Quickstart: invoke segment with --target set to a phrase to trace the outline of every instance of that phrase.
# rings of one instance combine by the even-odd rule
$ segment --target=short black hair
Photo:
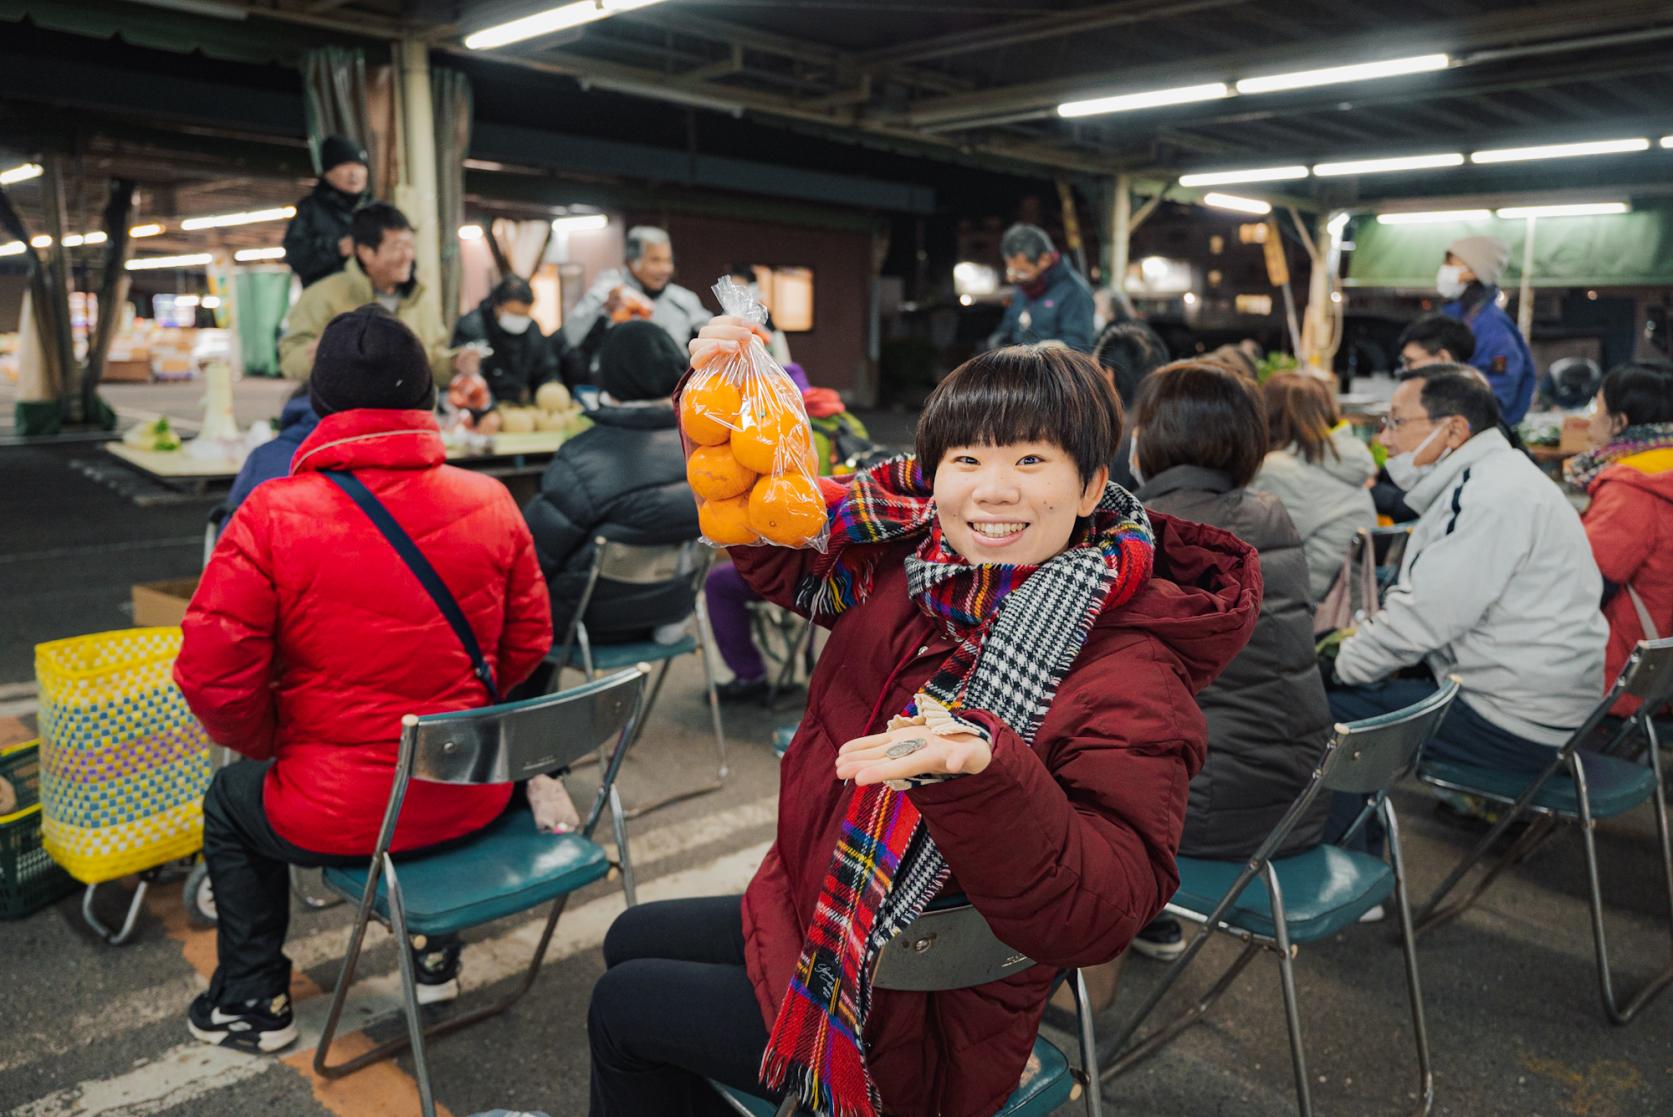
[[[1265,405],[1255,381],[1217,360],[1182,360],[1157,369],[1142,385],[1133,418],[1139,470],[1148,479],[1178,465],[1194,465],[1222,472],[1240,489],[1255,477],[1269,448]]]
[[[1472,437],[1485,431],[1497,428],[1501,420],[1501,412],[1490,385],[1484,376],[1475,368],[1461,364],[1438,364],[1405,371],[1398,379],[1423,381],[1419,401],[1430,419],[1436,420],[1454,416],[1462,417],[1469,426]]]
[[[932,391],[919,417],[915,438],[917,459],[926,482],[930,482],[948,449],[960,446],[993,445],[1038,441],[1060,446],[1075,462],[1083,486],[1111,460],[1122,435],[1122,407],[1104,371],[1089,357],[1056,343],[999,348],[976,356],[955,369]]]
[[[1416,343],[1428,354],[1435,355],[1444,350],[1456,363],[1467,364],[1474,355],[1476,343],[1473,331],[1465,322],[1437,312],[1423,315],[1411,322],[1400,335],[1396,347],[1397,353],[1402,353],[1408,344]]]
[[[1673,422],[1673,361],[1651,358],[1623,363],[1612,368],[1603,378],[1601,388],[1605,407],[1608,412],[1625,418],[1629,426]]]
[[[519,276],[509,275],[500,280],[492,291],[492,304],[497,306],[512,302],[519,302],[532,304],[535,300],[533,289],[528,281]]]
[[[1140,384],[1147,375],[1168,362],[1170,356],[1166,345],[1151,327],[1138,319],[1114,322],[1106,328],[1096,341],[1093,352],[1094,359],[1109,372],[1113,379],[1115,389],[1123,404],[1129,407],[1133,404]]]
[[[393,205],[385,202],[371,202],[357,209],[352,216],[350,227],[350,235],[356,247],[363,246],[375,251],[380,249],[385,231],[397,231],[410,230],[414,228],[404,213]]]

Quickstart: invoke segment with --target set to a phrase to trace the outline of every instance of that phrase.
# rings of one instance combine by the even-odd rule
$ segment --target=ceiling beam
[[[1334,59],[1392,57],[1408,51],[1444,49],[1456,53],[1497,48],[1488,60],[1497,61],[1546,41],[1581,38],[1616,31],[1638,31],[1673,24],[1673,9],[1663,0],[1591,0],[1587,4],[1549,3],[1541,7],[1493,12],[1440,23],[1403,25],[1398,29],[1329,42],[1329,56]],[[917,103],[905,113],[905,122],[915,126],[1031,109],[1048,114],[1057,103],[1113,89],[1107,71],[942,97]],[[1124,70],[1120,77],[1120,90],[1162,88],[1222,75],[1228,78],[1314,66],[1321,61],[1321,43],[1311,42],[1203,57],[1199,56]]]

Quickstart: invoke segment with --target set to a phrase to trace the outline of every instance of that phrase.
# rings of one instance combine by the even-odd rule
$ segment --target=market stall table
[[[562,431],[538,431],[523,433],[502,433],[493,436],[489,448],[485,450],[449,447],[446,459],[453,464],[483,472],[502,479],[520,501],[532,495],[532,487],[513,483],[516,479],[538,477],[544,470],[546,462],[568,437]],[[169,487],[201,494],[208,492],[212,485],[232,482],[242,463],[231,458],[194,456],[186,450],[160,451],[138,449],[118,441],[104,444],[104,449],[136,470]]]

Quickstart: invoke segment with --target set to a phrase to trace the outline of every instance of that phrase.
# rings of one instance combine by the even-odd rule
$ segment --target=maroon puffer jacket
[[[367,485],[418,545],[458,601],[504,694],[530,674],[552,644],[549,602],[529,532],[510,493],[494,478],[447,466],[439,432],[429,412],[364,409],[326,416],[294,455],[291,476],[266,482],[255,489],[224,530],[189,608],[174,677],[213,740],[252,758],[276,757],[263,792],[268,817],[278,835],[303,848],[325,853],[370,854],[390,794],[402,715],[474,709],[490,702],[467,654],[428,594],[363,512],[320,471],[351,470]],[[447,840],[483,827],[505,808],[512,785],[465,787],[415,782],[409,789],[393,847],[399,851]]]
[[[1007,979],[972,989],[932,994],[877,991],[865,1036],[869,1064],[890,1117],[989,1117],[1015,1088],[1032,1045],[1054,973],[1060,968],[1112,960],[1171,897],[1178,883],[1175,860],[1191,779],[1205,760],[1206,727],[1193,698],[1246,644],[1260,607],[1261,579],[1255,551],[1226,532],[1153,514],[1157,534],[1156,575],[1127,605],[1102,613],[1030,749],[1009,728],[980,712],[994,739],[994,759],[984,773],[910,791],[954,876],[947,890],[965,893],[1002,941],[1042,963]],[[747,967],[769,1028],[798,957],[851,790],[834,777],[835,755],[843,742],[881,729],[952,651],[952,644],[906,596],[903,545],[895,561],[882,561],[871,600],[838,616],[810,687],[807,712],[783,763],[777,838],[743,898]],[[788,607],[808,552],[749,546],[730,552],[746,580],[766,598]]]

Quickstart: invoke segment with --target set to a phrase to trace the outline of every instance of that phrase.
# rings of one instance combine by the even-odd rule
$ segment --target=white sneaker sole
[[[259,1032],[235,1032],[230,1029],[203,1030],[188,1019],[188,1028],[194,1037],[207,1044],[233,1047],[240,1050],[253,1051],[265,1054],[279,1051],[295,1042],[299,1034],[294,1024],[283,1029]]]
[[[1175,944],[1160,945],[1147,942],[1141,938],[1136,938],[1130,943],[1129,950],[1154,960],[1169,961],[1176,959],[1184,953],[1189,942],[1183,939]]]
[[[440,984],[431,984],[415,983],[416,999],[419,1006],[444,1003],[457,999],[461,991],[460,981],[456,978]]]

